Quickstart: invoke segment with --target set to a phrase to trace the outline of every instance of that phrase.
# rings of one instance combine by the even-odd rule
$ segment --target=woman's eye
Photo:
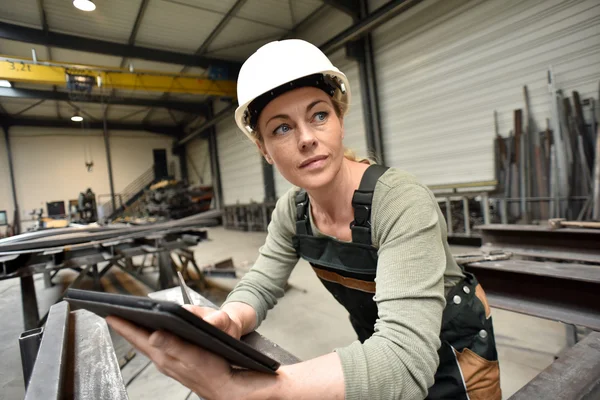
[[[274,134],[277,135],[285,134],[291,130],[290,126],[286,124],[282,124],[273,131]]]
[[[316,112],[313,118],[316,122],[323,122],[327,119],[328,113],[329,112]]]

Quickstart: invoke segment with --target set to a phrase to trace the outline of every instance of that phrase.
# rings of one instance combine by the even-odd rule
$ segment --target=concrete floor
[[[331,352],[334,348],[347,345],[356,339],[344,310],[323,287],[308,264],[302,260],[292,274],[289,282],[292,286],[260,327],[258,331],[303,360]],[[501,370],[501,384],[505,400],[549,365],[566,344],[565,326],[558,323],[495,309],[493,313]],[[20,292],[17,280],[0,281],[0,317],[3,322],[0,331],[0,399],[17,399],[23,397],[22,379],[17,339],[22,330],[22,319],[20,305]],[[236,266],[251,266],[256,257],[257,251],[264,241],[265,233],[249,233],[214,228],[209,230],[210,241],[200,243],[195,249],[196,260],[199,265],[217,262],[232,256]],[[143,356],[138,354],[122,370],[124,381],[129,382],[128,392],[131,399],[186,399],[190,392],[174,380],[160,374]],[[36,282],[41,313],[45,312],[58,296],[58,288],[44,289],[42,278],[38,275]],[[452,250],[458,254],[473,249],[457,247]],[[194,394],[189,399],[198,399]],[[217,303],[219,298],[211,298]]]

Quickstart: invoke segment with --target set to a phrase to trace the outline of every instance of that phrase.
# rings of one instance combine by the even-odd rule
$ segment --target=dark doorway
[[[169,177],[167,161],[167,154],[165,149],[153,149],[154,165],[154,170],[155,180],[158,181]]]

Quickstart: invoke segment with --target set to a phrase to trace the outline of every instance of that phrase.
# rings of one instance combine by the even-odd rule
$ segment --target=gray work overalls
[[[355,219],[351,225],[352,242],[341,242],[330,238],[313,236],[308,211],[309,198],[305,190],[300,190],[296,195],[296,234],[292,240],[298,255],[309,262],[323,284],[349,313],[351,323],[362,343],[374,333],[374,327],[378,314],[377,305],[373,299],[375,292],[375,280],[378,258],[377,249],[371,244],[371,205],[376,182],[388,168],[372,164],[365,172],[358,189],[354,194],[352,202]],[[465,276],[446,296],[447,304],[443,312],[440,338],[442,343],[438,353],[440,361],[433,386],[429,388],[428,399],[488,399],[493,400],[500,399],[499,370],[493,328],[485,295],[474,275],[463,271]]]

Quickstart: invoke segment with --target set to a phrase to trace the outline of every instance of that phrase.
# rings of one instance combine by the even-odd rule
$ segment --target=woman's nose
[[[317,138],[313,131],[309,128],[305,127],[297,127],[297,131],[299,135],[298,144],[299,149],[304,151],[311,148],[316,146],[318,142]]]

